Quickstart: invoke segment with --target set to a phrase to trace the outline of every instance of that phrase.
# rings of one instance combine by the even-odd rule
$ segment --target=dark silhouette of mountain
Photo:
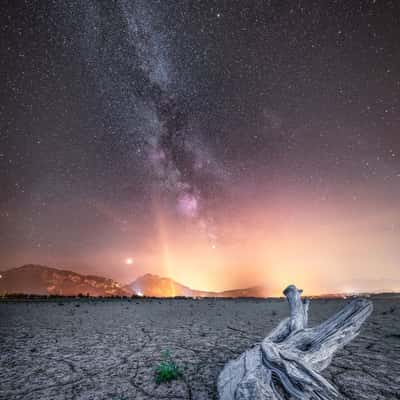
[[[243,289],[229,290],[221,292],[213,292],[196,290],[181,284],[172,279],[151,274],[146,274],[138,278],[129,285],[123,286],[114,280],[98,276],[80,274],[70,271],[51,268],[46,266],[29,264],[16,268],[0,272],[0,294],[18,294],[53,295],[75,296],[79,294],[94,296],[128,296],[135,295],[151,297],[174,297],[178,296],[187,297],[267,297],[269,292],[263,287],[254,287]]]
[[[266,287],[258,286],[242,289],[227,290],[220,292],[200,291],[181,284],[172,279],[151,274],[145,274],[126,286],[123,286],[111,279],[93,275],[83,275],[70,271],[51,268],[46,266],[30,264],[0,272],[0,295],[7,294],[61,295],[68,296],[75,296],[81,294],[93,296],[128,296],[135,295],[153,297],[217,297],[222,298],[255,297],[264,298],[270,296],[270,292]],[[309,298],[343,298],[357,296],[362,296],[378,298],[400,298],[400,293],[396,292],[387,293],[376,291],[375,292],[353,293],[337,293],[314,295]]]
[[[271,296],[270,295],[270,293],[266,287],[262,286],[255,286],[249,288],[228,290],[221,292],[218,293],[218,297],[235,297],[233,298],[240,297],[259,297],[263,298]]]
[[[179,296],[192,297],[203,296],[210,293],[194,290],[175,281],[170,278],[162,277],[151,274],[145,274],[126,286],[125,287],[131,290],[134,294],[153,297],[170,297]]]
[[[39,265],[25,265],[20,267],[0,272],[0,294],[9,293],[16,293],[50,295],[63,295],[68,296],[82,294],[93,296],[129,296],[133,293],[127,289],[121,287],[119,283],[107,278],[91,275],[83,275],[70,271],[62,270]]]
[[[125,287],[133,292],[134,294],[152,297],[173,297],[177,296],[194,297],[267,297],[268,295],[266,288],[260,286],[243,289],[230,290],[221,292],[215,292],[203,291],[192,289],[177,282],[172,279],[151,274],[145,274],[126,286]]]

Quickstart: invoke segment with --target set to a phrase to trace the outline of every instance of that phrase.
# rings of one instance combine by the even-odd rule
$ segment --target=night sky
[[[309,292],[400,289],[400,1],[246,1],[125,1],[9,1],[2,4],[0,54],[1,85],[0,120],[0,270],[28,263],[39,263],[84,273],[95,273],[126,282],[148,272],[165,275],[198,289],[218,290],[266,283],[276,293],[289,282],[302,286]]]

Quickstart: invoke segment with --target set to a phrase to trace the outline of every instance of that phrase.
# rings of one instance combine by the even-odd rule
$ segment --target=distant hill
[[[71,271],[61,270],[40,265],[30,265],[32,264],[0,272],[1,276],[0,281],[0,294],[9,293],[41,294],[48,295],[66,295],[64,296],[83,294],[93,296],[120,296],[125,295],[129,296],[133,293],[127,289],[121,287],[119,283],[107,278],[90,275],[82,275]]]
[[[126,286],[122,285],[111,279],[93,275],[83,275],[71,271],[52,268],[46,266],[30,264],[0,272],[0,296],[4,294],[62,295],[67,296],[75,296],[81,294],[93,296],[128,296],[135,295],[151,297],[174,297],[178,296],[187,297],[250,298],[263,298],[272,296],[266,287],[258,286],[242,289],[236,289],[219,292],[213,292],[196,290],[175,281],[173,279],[152,274],[145,274]],[[362,296],[378,299],[385,298],[400,298],[400,293],[396,292],[385,293],[376,292],[368,293],[336,293],[307,296],[314,299],[322,298],[327,299],[348,298]]]
[[[261,286],[217,292],[212,292],[196,290],[181,284],[172,279],[151,274],[145,274],[124,287],[114,280],[98,276],[80,274],[70,271],[51,268],[46,266],[29,264],[5,271],[0,271],[0,294],[18,294],[55,295],[74,296],[81,294],[93,296],[129,296],[133,294],[150,297],[174,297],[178,296],[189,297],[265,297],[269,295],[267,290]]]
[[[235,297],[233,298],[240,297],[258,297],[263,298],[271,296],[271,294],[266,287],[262,286],[255,286],[250,288],[240,289],[228,290],[221,292],[218,293],[218,297]]]
[[[125,287],[133,292],[134,294],[153,297],[169,297],[180,296],[195,297],[199,293],[204,293],[192,289],[177,282],[176,282],[170,278],[161,277],[157,275],[149,274],[145,274],[126,286]]]
[[[181,284],[173,280],[173,279],[151,274],[147,274],[140,277],[125,287],[133,292],[134,294],[153,297],[172,297],[176,296],[195,297],[267,297],[269,292],[263,287],[254,287],[243,289],[230,290],[221,292],[212,292],[195,290]]]
[[[145,274],[129,284],[124,286],[111,279],[93,275],[83,275],[71,271],[58,269],[40,265],[30,264],[0,272],[0,295],[7,294],[63,295],[68,296],[75,296],[81,294],[93,296],[128,296],[135,295],[151,297],[206,297],[229,298],[263,298],[271,296],[271,292],[264,286],[257,286],[241,289],[237,289],[215,292],[196,290],[175,281],[173,279],[152,274]],[[388,293],[380,292],[372,292],[368,293],[336,293],[307,296],[316,299],[320,298],[329,299],[358,297],[359,296],[378,298],[400,298],[400,294],[395,292]]]

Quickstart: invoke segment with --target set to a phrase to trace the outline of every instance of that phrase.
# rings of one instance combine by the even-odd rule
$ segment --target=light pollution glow
[[[241,214],[225,212],[219,229],[221,238],[217,245],[212,244],[193,226],[182,226],[166,213],[158,212],[159,248],[148,263],[158,268],[150,268],[151,272],[170,277],[193,288],[218,291],[264,284],[270,289],[272,295],[280,295],[282,287],[294,282],[311,294],[357,291],[396,290],[400,288],[396,227],[400,221],[395,205],[391,205],[369,192],[369,202],[359,202],[349,195],[316,204],[306,198],[297,197],[294,201],[277,197],[269,202],[268,208],[249,202]]]
[[[291,196],[289,192],[270,194],[264,197],[259,193],[256,197],[244,199],[230,208],[226,206],[219,211],[217,243],[213,243],[196,224],[178,218],[164,206],[156,205],[154,217],[156,231],[143,233],[146,220],[131,224],[120,224],[123,217],[110,209],[104,214],[109,220],[110,226],[122,226],[119,237],[112,231],[104,231],[104,237],[92,248],[79,255],[63,255],[47,252],[47,258],[39,248],[25,252],[17,262],[22,263],[36,262],[74,270],[81,273],[93,273],[110,277],[122,283],[127,283],[146,273],[152,273],[173,278],[178,282],[199,290],[217,291],[261,285],[266,285],[272,295],[280,295],[282,288],[293,282],[304,289],[307,294],[387,290],[400,290],[398,239],[399,235],[400,217],[396,205],[378,189],[372,192],[359,190],[357,199],[351,194],[343,194],[339,190],[323,201],[307,194]],[[142,238],[141,247],[137,245],[136,237]]]

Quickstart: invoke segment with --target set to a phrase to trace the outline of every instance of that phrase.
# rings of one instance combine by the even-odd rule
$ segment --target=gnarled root
[[[220,400],[287,400],[291,399],[302,400],[331,400],[337,398],[338,394],[335,388],[319,373],[331,363],[334,352],[341,348],[357,336],[363,323],[371,313],[373,308],[371,302],[365,299],[357,299],[347,305],[331,318],[316,327],[307,328],[309,301],[301,299],[301,291],[291,284],[284,292],[290,307],[290,317],[284,320],[259,344],[244,353],[236,359],[227,363],[218,378],[218,391]]]

